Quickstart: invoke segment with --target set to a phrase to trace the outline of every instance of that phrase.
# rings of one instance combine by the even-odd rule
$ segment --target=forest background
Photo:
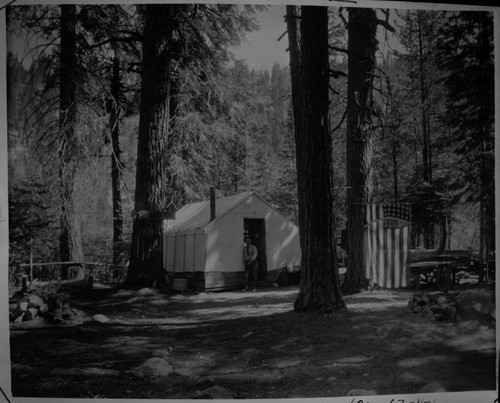
[[[134,202],[140,91],[143,18],[141,5],[77,5],[73,16],[76,83],[73,79],[77,108],[70,155],[61,136],[63,90],[72,86],[60,85],[65,73],[61,67],[61,8],[53,5],[9,7],[7,14],[8,53],[7,58],[7,84],[9,168],[9,264],[61,260],[61,211],[67,208],[61,185],[61,164],[68,164],[67,155],[71,156],[72,184],[71,191],[82,260],[125,264],[128,259]],[[467,11],[391,10],[389,14],[378,11],[395,29],[400,46],[393,50],[381,32],[374,85],[376,112],[373,122],[373,203],[410,203],[412,207],[412,248],[460,250],[494,250],[494,151],[493,17],[491,13]],[[168,161],[167,186],[171,191],[164,203],[165,211],[178,209],[187,203],[207,199],[210,186],[214,186],[221,197],[249,190],[256,191],[291,220],[297,222],[297,183],[293,134],[290,69],[277,63],[269,70],[251,70],[244,60],[233,59],[230,49],[256,28],[255,14],[266,11],[260,7],[184,5],[183,14],[197,18],[178,21],[179,46],[184,53],[174,62],[171,85],[176,89],[170,108],[173,123],[167,157]],[[346,134],[345,121],[347,84],[346,13],[332,6],[329,13],[330,39],[331,93],[336,95],[329,109],[333,149],[336,229],[340,232],[346,222]],[[23,50],[14,49],[15,37],[25,38]],[[222,27],[210,20],[211,12],[221,18]]]

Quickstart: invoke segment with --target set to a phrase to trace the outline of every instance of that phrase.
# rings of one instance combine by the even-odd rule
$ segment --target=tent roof
[[[175,220],[168,220],[167,229],[168,232],[185,232],[205,228],[210,224],[217,220],[217,218],[225,214],[254,194],[254,192],[247,192],[239,194],[216,199],[216,218],[214,221],[210,221],[210,200],[189,204],[177,211]]]

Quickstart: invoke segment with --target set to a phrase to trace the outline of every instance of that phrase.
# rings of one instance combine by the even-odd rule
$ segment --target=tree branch
[[[346,117],[348,110],[347,106],[342,117],[338,125],[332,130],[331,129],[331,133],[333,133],[341,127]]]
[[[384,20],[377,19],[377,24],[382,26],[392,33],[396,33],[396,29],[390,25],[388,21]]]
[[[342,71],[335,70],[331,69],[329,69],[329,76],[332,77],[336,79],[340,77],[340,76],[347,77],[347,74]]]
[[[87,46],[87,49],[92,49],[100,47],[107,44],[112,43],[121,42],[132,43],[140,41],[144,39],[141,35],[136,35],[138,36],[120,37],[112,37],[104,41],[91,45]]]

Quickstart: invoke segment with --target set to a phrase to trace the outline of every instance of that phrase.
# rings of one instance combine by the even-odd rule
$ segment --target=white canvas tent
[[[280,268],[300,265],[300,248],[298,227],[288,220],[253,191],[236,195],[215,200],[215,218],[211,213],[211,201],[205,201],[187,205],[176,212],[175,220],[166,220],[164,224],[163,249],[163,264],[168,273],[178,277],[192,278],[203,282],[204,289],[215,289],[239,286],[243,283],[243,266],[242,254],[245,236],[249,236],[257,247],[259,252],[259,281],[265,281]]]

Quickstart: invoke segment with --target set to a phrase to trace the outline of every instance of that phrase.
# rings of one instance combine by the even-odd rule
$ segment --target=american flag
[[[399,204],[395,205],[364,205],[365,219],[364,244],[365,260],[365,277],[384,288],[395,288],[407,286],[406,275],[409,264],[409,228],[411,213],[410,206],[406,204]]]
[[[411,219],[411,210],[409,204],[387,204],[383,205],[382,204],[378,205],[365,205],[365,224],[368,224],[374,221],[385,219],[398,219],[404,221],[406,221],[406,225],[408,225]]]

